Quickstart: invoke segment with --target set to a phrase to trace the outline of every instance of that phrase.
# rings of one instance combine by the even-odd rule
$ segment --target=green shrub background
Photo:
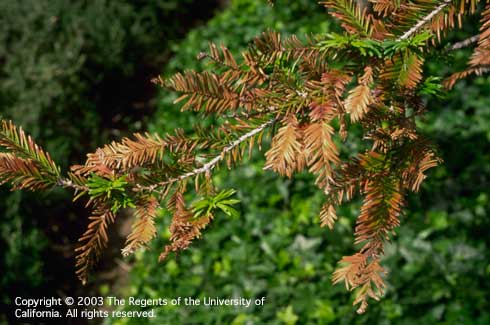
[[[133,266],[122,288],[103,287],[102,294],[143,298],[205,297],[266,297],[266,306],[247,309],[230,307],[162,307],[155,309],[158,317],[147,321],[154,324],[414,324],[490,324],[490,238],[490,121],[490,81],[487,76],[461,81],[444,99],[426,98],[428,114],[419,124],[424,133],[438,145],[444,164],[432,171],[419,194],[410,196],[401,227],[387,250],[384,264],[389,272],[387,294],[380,303],[373,302],[364,316],[356,316],[349,293],[340,285],[331,285],[331,275],[339,258],[354,252],[353,233],[359,202],[343,206],[338,213],[340,217],[333,231],[319,227],[318,212],[324,198],[306,172],[289,181],[263,169],[263,152],[255,152],[254,157],[231,172],[223,168],[215,179],[219,187],[238,189],[240,217],[234,218],[219,214],[204,235],[187,250],[159,264],[156,259],[170,237],[167,228],[171,216],[164,212],[158,219],[159,236],[148,249],[125,261]],[[157,110],[132,111],[125,101],[103,97],[111,83],[138,74],[139,62],[150,62],[146,72],[150,74],[157,69],[165,76],[188,69],[207,69],[207,63],[195,59],[198,53],[206,50],[209,41],[225,44],[234,54],[239,54],[253,37],[269,28],[288,34],[322,33],[334,28],[322,8],[313,1],[277,1],[273,8],[258,0],[232,0],[208,22],[190,31],[182,41],[175,40],[183,28],[174,15],[196,7],[193,1],[158,1],[150,2],[112,1],[79,2],[74,6],[66,6],[66,1],[28,1],[29,6],[0,1],[0,17],[9,31],[0,33],[0,112],[37,136],[64,166],[106,141],[143,127],[162,134],[180,126],[188,131],[199,119],[194,113],[179,113],[179,106],[171,104],[177,95],[159,89],[154,101]],[[36,211],[43,209],[55,215],[67,212],[70,218],[82,218],[79,214],[57,207],[64,194],[38,196],[1,191],[2,292],[22,285],[26,292],[52,285],[45,271],[44,255],[52,243],[40,229],[44,221]],[[445,62],[428,62],[425,67],[433,74],[446,75],[464,64],[464,55],[456,54],[457,65],[449,67]],[[106,323],[139,324],[147,322],[139,319],[107,319]],[[467,27],[452,38],[462,39],[475,33],[475,28]],[[354,134],[346,151],[356,151]],[[48,220],[55,223],[62,216]]]

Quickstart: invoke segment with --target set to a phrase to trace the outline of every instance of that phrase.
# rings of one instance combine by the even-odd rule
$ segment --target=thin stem
[[[477,43],[480,37],[480,35],[478,34],[459,42],[455,43],[447,49],[447,51],[451,51],[456,50],[467,47],[475,43]]]
[[[77,191],[87,191],[88,189],[88,187],[81,185],[75,184],[72,180],[65,178],[59,178],[56,184],[57,185],[66,188],[71,188],[76,190]]]
[[[224,147],[220,154],[215,157],[209,161],[201,167],[176,177],[168,179],[168,180],[151,185],[147,186],[143,186],[137,185],[136,190],[139,191],[148,191],[152,192],[156,190],[157,187],[169,185],[203,173],[206,173],[210,171],[218,165],[218,163],[224,159],[225,155],[237,147],[245,141],[261,132],[266,128],[273,124],[278,118],[274,118],[266,122],[265,122],[256,128],[244,134],[234,141]]]
[[[407,39],[417,32],[418,30],[426,24],[435,16],[451,3],[451,0],[444,0],[441,4],[430,13],[419,21],[418,22],[418,23],[409,30],[407,32],[397,39],[397,41],[401,41]]]

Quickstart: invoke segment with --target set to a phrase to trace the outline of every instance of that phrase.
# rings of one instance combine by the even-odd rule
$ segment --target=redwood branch
[[[452,51],[464,48],[469,46],[475,43],[477,43],[480,37],[480,35],[478,34],[459,42],[457,42],[450,46],[447,50],[448,51]]]
[[[418,21],[419,22],[404,34],[397,39],[397,41],[401,41],[407,39],[417,32],[421,28],[426,24],[435,16],[451,3],[451,0],[444,0],[443,2],[430,13],[426,16],[425,17]]]
[[[216,167],[224,158],[226,154],[230,152],[237,147],[242,143],[261,132],[266,128],[272,125],[278,118],[274,118],[266,122],[265,122],[256,128],[244,134],[234,141],[230,143],[215,157],[202,166],[191,171],[176,177],[152,185],[146,186],[137,185],[135,189],[137,191],[147,191],[154,192],[158,187],[167,185],[182,181],[188,178],[196,176],[210,171]]]

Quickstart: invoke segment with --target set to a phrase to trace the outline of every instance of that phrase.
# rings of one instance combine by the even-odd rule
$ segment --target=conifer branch
[[[92,216],[88,219],[92,220],[87,229],[79,240],[82,245],[74,250],[77,254],[76,259],[77,275],[84,285],[86,283],[90,270],[94,264],[99,258],[102,251],[107,245],[108,239],[107,230],[108,226],[114,222],[115,216],[113,212],[104,204],[95,207]]]
[[[370,87],[373,81],[373,72],[371,67],[367,66],[364,73],[362,77],[359,78],[359,85],[351,90],[345,102],[346,111],[350,114],[351,120],[352,122],[356,122],[361,119],[367,113],[369,105],[370,105],[374,102],[374,98],[372,96]]]
[[[12,190],[25,189],[34,191],[33,190],[45,189],[55,184],[53,177],[42,168],[37,162],[30,159],[19,158],[10,153],[1,153],[0,155],[0,185],[10,181],[13,185]]]
[[[297,118],[293,115],[290,115],[285,118],[284,125],[281,127],[273,138],[271,148],[266,153],[266,161],[264,169],[270,169],[281,175],[292,177],[293,173],[303,170],[306,164],[306,153],[303,149],[303,145],[302,140],[303,136],[302,131],[299,127]]]
[[[0,131],[0,146],[5,148],[9,152],[21,159],[26,159],[36,163],[43,173],[53,181],[59,177],[60,173],[60,169],[53,161],[48,153],[35,143],[31,136],[26,134],[21,127],[17,128],[11,121],[2,120]]]
[[[194,239],[199,238],[203,229],[210,223],[214,216],[210,213],[196,219],[193,218],[193,214],[185,205],[183,193],[178,189],[169,202],[169,209],[173,211],[173,215],[171,224],[169,228],[171,235],[170,239],[171,243],[165,246],[164,250],[159,257],[159,261],[162,261],[172,252],[176,253],[182,250],[187,249]]]
[[[87,191],[88,191],[88,187],[84,185],[77,184],[71,180],[67,178],[59,178],[56,184],[57,185],[66,188],[71,188],[77,191],[82,191],[80,192]]]
[[[131,232],[126,241],[126,245],[122,251],[122,256],[127,256],[131,254],[136,250],[144,246],[152,240],[156,235],[156,228],[154,223],[154,219],[157,214],[157,209],[159,205],[158,201],[155,197],[151,196],[141,198],[138,203],[134,215],[136,219],[133,224]]]
[[[396,40],[399,41],[405,40],[412,36],[414,34],[418,32],[420,28],[421,28],[429,22],[446,7],[451,4],[452,0],[445,0],[431,12],[420,20],[419,19],[418,23],[411,28],[405,33]]]
[[[447,50],[448,51],[452,51],[464,48],[470,46],[475,43],[477,43],[480,37],[480,35],[475,35],[473,36],[468,38],[462,41],[457,42],[451,45]]]
[[[463,71],[454,73],[444,81],[444,85],[449,89],[453,87],[457,80],[464,78],[472,74],[481,75],[490,71],[490,3],[487,3],[481,15],[481,20],[480,33],[477,40],[478,44],[468,62],[469,67]],[[476,35],[470,40],[475,41]]]
[[[278,118],[274,118],[267,121],[250,131],[244,134],[223,148],[219,155],[216,156],[209,161],[201,167],[200,167],[176,177],[172,178],[159,183],[147,186],[143,186],[137,185],[136,190],[139,191],[155,191],[159,187],[169,185],[210,171],[216,167],[224,158],[226,154],[231,152],[241,144],[261,132],[268,127],[275,123]]]
[[[320,3],[330,10],[332,10],[331,15],[340,20],[343,28],[350,33],[355,34],[360,34],[363,36],[368,37],[372,32],[372,23],[373,17],[367,11],[367,7],[363,7],[361,2],[350,0],[337,0],[331,1],[321,1]]]
[[[307,167],[316,177],[316,183],[328,197],[320,212],[320,225],[333,228],[337,217],[336,208],[359,192],[363,202],[355,230],[355,243],[364,245],[358,252],[341,260],[341,266],[333,273],[333,283],[344,282],[348,290],[356,289],[357,296],[353,304],[360,304],[359,313],[366,311],[369,298],[379,299],[386,288],[381,276],[385,273],[380,264],[384,243],[399,224],[406,192],[419,190],[428,170],[439,164],[440,160],[430,144],[419,136],[414,118],[423,112],[420,93],[437,94],[440,85],[424,75],[423,67],[432,35],[418,33],[426,28],[434,32],[437,38],[455,26],[467,12],[475,12],[478,0],[369,1],[375,6],[367,7],[365,1],[343,0],[339,1],[321,1],[340,22],[346,33],[314,36],[303,42],[295,35],[283,40],[278,32],[263,32],[242,56],[243,62],[237,62],[228,49],[210,44],[210,54],[200,54],[221,66],[218,72],[188,72],[178,74],[166,81],[159,77],[154,82],[182,93],[176,101],[185,101],[184,107],[215,115],[227,121],[213,131],[198,129],[193,137],[186,137],[181,130],[161,138],[157,135],[139,134],[106,145],[87,155],[85,165],[74,165],[66,178],[62,176],[56,164],[33,140],[11,122],[1,121],[0,146],[7,152],[0,152],[0,183],[10,182],[14,189],[46,189],[55,185],[75,190],[75,198],[88,194],[88,205],[94,210],[88,228],[80,240],[82,244],[77,250],[77,274],[83,282],[108,241],[107,230],[120,208],[135,207],[135,221],[122,253],[126,255],[147,244],[156,234],[155,219],[160,202],[166,199],[167,208],[173,213],[170,244],[165,247],[160,259],[188,247],[211,221],[216,206],[229,215],[233,213],[231,191],[215,194],[210,172],[225,161],[229,167],[243,157],[247,147],[250,155],[255,140],[259,144],[265,129],[279,120],[281,125],[272,134],[271,148],[265,153],[265,168],[290,177]],[[479,41],[466,70],[454,74],[444,83],[450,87],[460,78],[473,74],[479,75],[490,71],[490,6],[488,0],[481,19],[480,34],[446,48],[454,51]],[[360,126],[363,138],[373,142],[370,150],[349,159],[341,151],[336,136],[345,141],[351,124]],[[196,190],[205,197],[190,208],[186,207],[183,195],[191,177],[196,181]],[[393,32],[403,35],[395,39]],[[202,173],[207,177],[201,185]],[[367,12],[372,7],[376,15]]]

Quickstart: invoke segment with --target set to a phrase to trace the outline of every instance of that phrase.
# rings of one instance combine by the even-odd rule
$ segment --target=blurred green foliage
[[[170,237],[167,228],[171,215],[163,214],[158,220],[160,235],[147,252],[137,252],[127,288],[120,296],[135,296],[139,298],[220,297],[266,298],[266,306],[240,307],[163,306],[156,309],[158,317],[147,322],[157,324],[405,324],[490,324],[490,258],[489,253],[490,203],[490,80],[486,76],[460,82],[444,99],[427,97],[428,114],[419,123],[424,133],[437,144],[445,163],[430,174],[420,193],[409,197],[405,216],[394,240],[388,247],[384,264],[389,272],[387,294],[381,302],[371,304],[366,314],[359,317],[351,305],[352,299],[343,287],[331,285],[331,274],[341,256],[354,253],[353,230],[359,206],[359,202],[341,207],[334,232],[319,227],[318,212],[323,199],[311,176],[302,174],[289,181],[262,170],[263,162],[260,154],[233,171],[224,170],[215,178],[219,188],[235,188],[240,202],[240,217],[217,216],[202,238],[177,257],[170,256],[162,265],[157,262],[157,256]],[[231,1],[230,7],[203,27],[193,30],[184,41],[174,46],[177,55],[163,72],[167,76],[179,70],[205,68],[194,57],[205,49],[208,41],[223,43],[237,54],[249,40],[265,29],[272,28],[285,33],[326,32],[329,26],[323,10],[312,1],[277,1],[274,8],[268,7],[264,1]],[[178,114],[178,108],[171,104],[174,95],[162,90],[158,110],[151,126],[153,131],[166,132],[178,126],[188,128],[198,120],[191,113]],[[446,73],[452,69],[440,61],[433,61],[426,66],[430,74]],[[143,323],[141,319],[111,320],[118,324]],[[349,149],[356,149],[355,142]],[[461,57],[456,66],[464,61]]]

